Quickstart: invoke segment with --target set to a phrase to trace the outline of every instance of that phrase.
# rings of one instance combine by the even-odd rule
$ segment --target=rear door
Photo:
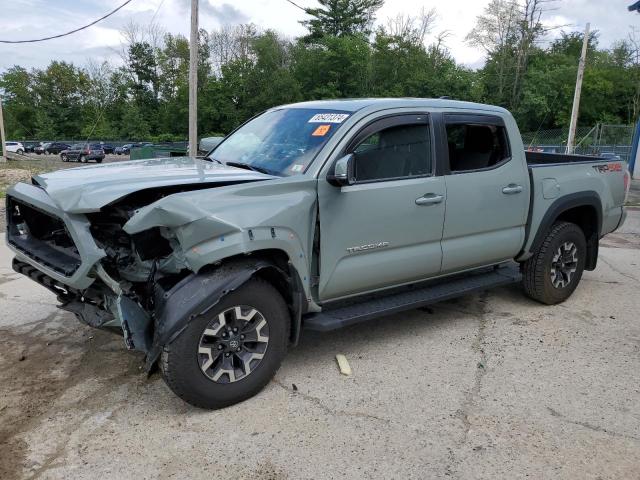
[[[321,301],[365,292],[422,279],[439,273],[441,262],[440,242],[444,217],[445,184],[443,176],[435,176],[434,146],[432,126],[427,114],[402,114],[379,119],[361,128],[350,140],[343,154],[354,153],[356,184],[339,187],[331,185],[322,176],[318,183],[320,230],[320,272],[318,295]]]
[[[520,138],[515,123],[508,129],[503,118],[497,115],[469,114],[445,114],[442,132],[446,140],[449,164],[445,175],[447,192],[446,211],[442,241],[443,259],[442,273],[452,272],[494,263],[514,258],[523,246],[530,194],[530,186],[523,148],[513,151],[509,136]]]

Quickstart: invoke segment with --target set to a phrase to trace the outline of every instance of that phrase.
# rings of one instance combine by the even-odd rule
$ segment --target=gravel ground
[[[638,321],[640,272],[640,210],[633,208],[621,232],[605,237],[597,270],[586,273],[576,293],[565,303],[551,308],[526,299],[515,285],[325,334],[305,332],[300,345],[291,351],[274,380],[257,397],[221,411],[203,411],[190,407],[171,394],[157,374],[149,378],[141,371],[142,355],[124,350],[122,338],[81,325],[71,315],[56,309],[54,295],[11,270],[9,249],[0,245],[0,429],[0,479],[190,478],[271,479],[395,478],[562,479],[628,479],[640,477],[640,325]],[[334,358],[338,352],[346,355],[354,372],[349,378],[339,374]]]

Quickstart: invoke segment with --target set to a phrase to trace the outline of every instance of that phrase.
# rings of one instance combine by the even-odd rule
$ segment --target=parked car
[[[621,157],[617,154],[613,152],[603,152],[598,155],[599,156],[602,158],[605,158],[609,160],[614,160],[618,161],[621,160]]]
[[[44,142],[46,143],[41,143],[38,145],[34,147],[34,153],[36,153],[38,155],[45,154],[46,152],[46,148],[52,143],[50,142]]]
[[[8,152],[12,152],[21,155],[25,153],[25,148],[23,144],[21,142],[7,141],[5,143],[7,151]]]
[[[105,154],[113,154],[115,149],[112,145],[106,144],[94,144],[96,148],[100,148],[103,150]],[[92,147],[93,149],[93,144]]]
[[[60,156],[61,160],[65,162],[72,161],[78,161],[84,163],[92,160],[98,163],[101,163],[105,157],[104,151],[100,148],[96,148],[96,145],[80,144],[75,144],[68,149],[61,151]]]
[[[114,153],[114,147],[110,145],[104,144],[91,144],[89,148],[97,150],[100,149],[106,154],[110,154]]]
[[[50,154],[59,154],[64,150],[68,150],[71,146],[65,143],[59,142],[52,142],[47,145],[45,149],[45,153]]]
[[[114,151],[117,155],[129,155],[130,153],[131,148],[136,148],[136,144],[126,144],[120,147],[116,147]]]
[[[34,153],[34,151],[35,147],[39,145],[39,142],[24,142],[25,153]]]
[[[504,108],[442,99],[364,99],[300,103],[271,109],[254,118],[219,143],[205,159],[182,157],[148,159],[107,168],[98,166],[34,175],[33,184],[19,183],[7,191],[7,240],[15,256],[13,268],[56,293],[61,306],[90,326],[120,330],[128,348],[145,352],[147,371],[157,364],[168,386],[185,401],[202,408],[221,408],[254,396],[271,380],[290,346],[297,343],[303,329],[326,331],[501,285],[521,282],[526,296],[544,304],[556,304],[570,297],[585,271],[597,268],[599,238],[617,229],[625,219],[624,203],[631,179],[623,162],[585,156],[524,152],[516,121]]]

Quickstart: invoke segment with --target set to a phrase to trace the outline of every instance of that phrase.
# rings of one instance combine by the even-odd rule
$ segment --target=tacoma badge
[[[386,242],[380,242],[358,246],[350,247],[346,249],[348,253],[354,253],[356,252],[368,250],[381,248],[389,246],[389,242],[384,241]]]

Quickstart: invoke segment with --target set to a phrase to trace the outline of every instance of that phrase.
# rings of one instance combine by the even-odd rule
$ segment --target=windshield
[[[245,124],[227,138],[208,155],[209,158],[236,166],[243,164],[251,168],[271,174],[281,176],[299,175],[303,173],[321,148],[349,116],[349,112],[312,109],[285,108],[266,112]]]

